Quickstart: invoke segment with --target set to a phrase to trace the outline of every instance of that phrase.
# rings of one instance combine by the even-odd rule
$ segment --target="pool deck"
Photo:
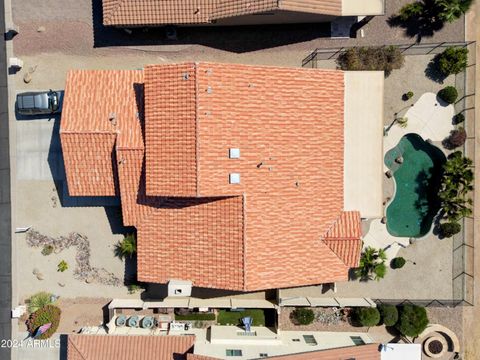
[[[448,136],[453,129],[452,120],[455,111],[453,105],[448,105],[437,98],[436,94],[429,92],[422,95],[412,107],[408,109],[404,116],[408,118],[408,124],[405,129],[394,123],[388,130],[384,139],[384,144],[383,155],[393,148],[398,145],[402,137],[410,133],[415,133],[421,136],[425,140],[429,139],[433,142],[443,151],[445,151],[439,143]],[[391,235],[379,218],[372,221],[368,230],[363,237],[365,247],[370,246],[385,249],[389,260],[396,256],[400,249],[404,248],[410,244],[410,238],[406,237],[396,237]],[[386,203],[385,210],[395,195],[395,190],[393,196],[388,195]],[[418,241],[433,235],[432,230]],[[390,181],[395,189],[395,181],[393,177],[387,181]],[[384,170],[387,171],[388,167],[384,164]]]

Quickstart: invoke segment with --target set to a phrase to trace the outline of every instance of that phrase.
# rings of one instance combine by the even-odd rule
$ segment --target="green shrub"
[[[190,314],[183,315],[175,314],[175,320],[183,320],[202,321],[213,321],[217,318],[216,317],[214,313],[188,313]]]
[[[45,245],[42,250],[41,253],[42,255],[47,256],[53,253],[54,249],[55,248],[51,245]]]
[[[394,269],[399,269],[403,267],[405,265],[406,261],[403,257],[397,257],[391,260],[391,268]]]
[[[380,313],[382,321],[385,326],[393,326],[397,323],[398,319],[398,311],[395,305],[389,305],[383,304],[378,306],[378,309]]]
[[[292,316],[296,323],[300,325],[307,325],[311,324],[314,320],[315,316],[313,311],[311,309],[305,308],[297,308],[292,312]]]
[[[433,5],[437,8],[438,16],[442,21],[447,22],[452,22],[458,19],[468,11],[474,1],[475,0],[435,0]]]
[[[413,99],[414,93],[411,91],[409,91],[403,95],[403,99],[406,101],[410,100],[412,97]]]
[[[114,251],[115,255],[121,259],[128,257],[128,258],[132,258],[137,251],[136,242],[136,238],[134,234],[127,234],[122,241],[119,241],[115,246]]]
[[[351,48],[341,54],[340,55],[337,60],[337,65],[343,70],[357,71],[364,70],[369,70],[384,71],[387,77],[394,69],[400,69],[404,64],[404,57],[398,47],[392,46],[386,47],[357,47]]]
[[[63,260],[61,260],[59,264],[57,266],[57,271],[59,272],[63,272],[67,270],[68,268],[68,263]]]
[[[28,331],[31,335],[34,335],[39,327],[48,323],[51,323],[51,327],[43,334],[35,338],[38,339],[46,339],[52,336],[56,331],[60,323],[61,309],[53,305],[47,305],[37,310],[31,314],[26,323]]]
[[[419,1],[415,1],[417,2],[410,3],[403,6],[400,10],[398,15],[402,21],[407,21],[414,17],[420,16],[423,13],[424,9],[424,4]]]
[[[457,234],[461,231],[461,226],[459,223],[455,222],[448,222],[444,223],[440,223],[440,231],[441,235],[447,238],[449,238]]]
[[[377,308],[369,307],[363,307],[365,308],[360,308],[356,309],[355,314],[357,319],[363,327],[364,326],[369,327],[378,325],[380,322],[380,313],[378,309]]]
[[[425,330],[429,322],[425,308],[413,305],[406,304],[402,306],[399,310],[399,319],[396,325],[397,330],[403,335],[411,337],[416,337]]]
[[[438,63],[439,69],[442,74],[446,76],[453,74],[457,74],[465,70],[468,64],[468,48],[449,47],[438,55]]]
[[[52,294],[47,292],[39,292],[33,295],[26,301],[28,305],[28,310],[31,314],[32,313],[38,310],[43,307],[52,303]]]
[[[458,97],[458,92],[456,88],[452,86],[447,86],[439,91],[438,94],[439,98],[449,104],[454,104]]]
[[[465,117],[463,113],[458,113],[460,114],[456,114],[453,119],[453,124],[457,125],[458,124],[463,123],[465,121]]]

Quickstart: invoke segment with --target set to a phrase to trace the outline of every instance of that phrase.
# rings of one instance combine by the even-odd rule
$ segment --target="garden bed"
[[[245,317],[251,317],[253,321],[252,324],[254,326],[265,326],[265,314],[264,310],[260,309],[249,309],[247,310],[239,311],[219,310],[217,318],[217,323],[220,325],[241,325],[241,319]]]

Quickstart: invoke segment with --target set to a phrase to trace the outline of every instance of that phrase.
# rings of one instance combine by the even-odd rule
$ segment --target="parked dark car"
[[[50,91],[38,92],[29,92],[21,93],[17,95],[16,104],[16,109],[19,114],[24,115],[40,115],[60,113],[61,109],[61,103],[63,95],[63,91],[58,91],[48,90]]]

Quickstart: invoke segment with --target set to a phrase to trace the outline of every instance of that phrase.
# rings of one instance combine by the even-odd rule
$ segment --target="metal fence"
[[[453,237],[452,262],[452,299],[428,299],[412,300],[390,299],[375,299],[376,304],[385,303],[397,305],[407,303],[423,306],[446,306],[450,307],[463,306],[470,306],[474,304],[474,235],[474,216],[462,219],[462,231]],[[469,65],[465,71],[455,76],[455,85],[459,93],[459,99],[455,104],[455,112],[464,114],[466,119],[464,124],[459,124],[466,129],[468,137],[463,149],[465,156],[475,161],[475,66],[476,62],[475,55],[475,42],[444,42],[440,43],[396,45],[406,56],[418,55],[439,54],[447,48],[452,46],[469,48]],[[317,68],[319,61],[334,60],[342,53],[347,51],[349,47],[317,49],[304,59],[302,63],[303,67]],[[474,199],[475,193],[471,193]]]
[[[459,47],[468,47],[475,42],[442,42],[440,43],[420,43],[393,45],[401,50],[404,55],[418,55],[439,54],[448,47],[454,46]],[[302,67],[317,68],[318,64],[318,61],[325,60],[334,60],[338,58],[338,56],[352,47],[338,47],[334,48],[317,48],[302,61]],[[392,45],[386,45],[387,47]]]

